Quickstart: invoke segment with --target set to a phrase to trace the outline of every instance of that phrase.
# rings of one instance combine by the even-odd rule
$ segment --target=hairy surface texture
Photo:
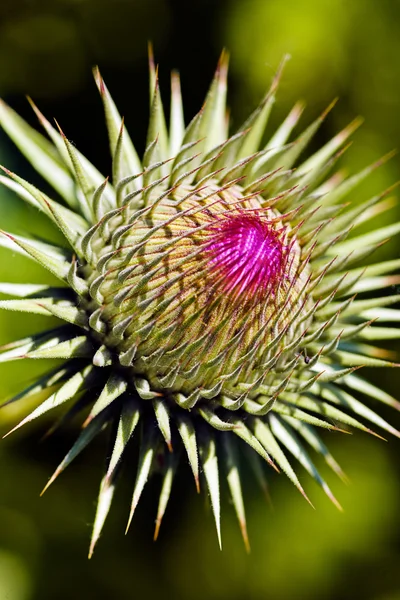
[[[330,468],[345,480],[345,476],[317,431],[355,428],[371,432],[370,425],[398,435],[397,431],[363,402],[369,397],[399,410],[398,401],[354,372],[362,366],[396,366],[389,352],[375,345],[376,341],[399,338],[399,329],[384,324],[398,323],[400,312],[392,307],[400,298],[384,290],[398,281],[399,259],[359,266],[383,242],[400,231],[400,223],[374,228],[374,216],[393,207],[388,191],[353,206],[350,192],[390,155],[347,178],[334,168],[359,120],[354,121],[305,161],[300,158],[331,107],[291,141],[292,133],[300,118],[303,106],[297,104],[273,135],[264,135],[280,77],[281,68],[259,106],[236,132],[229,136],[226,112],[227,55],[223,53],[202,109],[185,127],[178,74],[172,74],[170,123],[167,129],[155,66],[150,59],[150,116],[145,154],[140,160],[99,72],[93,72],[104,106],[112,159],[111,178],[105,178],[32,103],[47,138],[33,129],[4,103],[0,103],[0,124],[54,191],[54,199],[4,167],[0,182],[49,217],[65,236],[63,247],[3,232],[0,245],[19,251],[52,272],[58,282],[51,286],[1,282],[0,292],[15,297],[0,301],[1,309],[56,316],[60,326],[0,348],[0,362],[18,359],[65,359],[64,363],[32,384],[7,403],[47,392],[46,399],[12,431],[59,405],[67,406],[62,423],[83,412],[83,429],[45,488],[105,427],[109,430],[111,447],[101,485],[90,550],[91,555],[110,508],[125,449],[133,437],[139,438],[139,454],[128,527],[149,476],[158,471],[163,475],[155,531],[157,537],[179,462],[189,462],[198,491],[203,484],[208,490],[220,543],[220,476],[227,481],[246,546],[248,542],[240,472],[249,463],[265,492],[268,469],[282,470],[308,500],[287,454],[293,456],[311,475],[338,507],[332,492],[315,467],[307,447],[323,456]],[[370,233],[358,233],[358,226],[371,222]]]

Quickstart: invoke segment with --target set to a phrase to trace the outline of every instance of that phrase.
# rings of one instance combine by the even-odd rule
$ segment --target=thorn
[[[85,429],[93,419],[93,417],[90,413],[82,425],[82,429]]]
[[[396,437],[400,438],[400,432],[397,430],[391,427],[390,426],[389,431],[390,433]]]
[[[375,168],[378,168],[392,158],[398,153],[398,150],[397,149],[393,149],[393,150],[389,152],[375,162],[372,166],[373,170]]]
[[[133,516],[137,503],[136,501],[134,505],[132,505],[126,528],[125,530],[125,534],[126,536],[128,532],[132,521]]]
[[[246,523],[244,520],[240,520],[239,522],[243,540],[244,542],[246,552],[247,552],[249,555],[251,550],[247,530]]]
[[[334,431],[350,435],[352,435],[352,432],[348,430],[342,429],[336,426],[333,426],[328,430],[333,431]]]
[[[59,468],[56,470],[43,489],[40,494],[40,496],[41,498],[50,486],[55,480],[61,472],[63,470]]]
[[[315,510],[315,507],[310,500],[304,490],[302,486],[300,484],[300,487],[298,487],[299,490],[302,495],[311,507]]]
[[[15,174],[13,173],[8,169],[2,165],[0,165],[0,168],[8,175],[12,177]]]
[[[59,124],[55,118],[54,121],[58,129],[60,134],[65,141],[67,139]]]
[[[153,43],[150,40],[148,43],[148,55],[149,69],[151,70],[155,70],[154,55]]]
[[[22,424],[19,424],[13,428],[4,435],[2,436],[2,440],[3,439],[7,438],[10,434],[17,430],[21,425]]]
[[[383,441],[387,442],[387,439],[368,428],[366,428],[366,432],[374,436]]]
[[[40,123],[44,126],[47,124],[47,120],[38,108],[31,97],[28,95],[26,95],[26,99],[27,99],[31,107],[35,113]]]
[[[104,95],[105,91],[105,86],[104,81],[100,73],[99,67],[95,66],[93,69],[93,75],[97,86],[101,95]]]
[[[95,545],[97,540],[92,540],[90,544],[88,555],[88,559],[90,560],[92,558],[94,550]]]
[[[337,103],[339,98],[337,97],[333,99],[333,100],[328,106],[322,113],[320,118],[323,119],[327,118],[326,117],[336,104]]]
[[[279,474],[281,473],[280,469],[276,466],[272,459],[269,456],[269,461],[267,461],[267,465],[268,464]]]
[[[9,233],[5,231],[0,229],[0,233],[6,237],[7,237],[13,241],[16,242],[16,240],[14,236]]]
[[[331,501],[336,507],[340,512],[343,512],[343,509],[341,505],[335,497],[326,483],[323,483],[322,486],[323,489],[326,494]]]
[[[162,519],[161,518],[157,518],[155,524],[155,529],[153,539],[153,541],[157,541],[160,529]]]

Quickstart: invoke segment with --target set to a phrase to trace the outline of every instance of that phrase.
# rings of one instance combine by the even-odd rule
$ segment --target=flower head
[[[63,247],[3,232],[1,244],[16,249],[45,267],[59,280],[58,286],[0,283],[0,291],[18,298],[0,301],[0,308],[57,316],[61,326],[2,347],[0,362],[16,359],[61,358],[66,361],[8,402],[47,390],[47,398],[14,429],[54,408],[69,403],[64,420],[86,410],[80,435],[46,486],[106,427],[110,430],[112,448],[101,485],[91,545],[92,552],[110,507],[125,450],[133,436],[141,441],[128,526],[149,476],[160,469],[163,475],[155,533],[156,538],[178,464],[179,449],[184,448],[198,491],[202,483],[208,489],[220,541],[220,476],[226,477],[246,545],[248,541],[238,455],[246,450],[263,487],[266,467],[283,471],[307,499],[306,495],[284,451],[295,457],[337,505],[333,495],[306,451],[307,444],[324,456],[329,466],[343,479],[344,474],[320,438],[318,428],[334,430],[352,427],[370,432],[368,422],[398,436],[397,432],[358,398],[360,392],[399,409],[397,401],[353,372],[362,366],[395,366],[386,350],[375,347],[374,341],[398,336],[398,330],[371,324],[377,319],[398,322],[398,310],[386,307],[399,301],[399,295],[356,298],[356,294],[388,286],[393,280],[386,275],[398,267],[398,261],[379,262],[363,269],[356,265],[389,237],[400,231],[399,223],[360,234],[356,228],[390,206],[383,193],[356,206],[346,203],[354,189],[381,161],[346,179],[331,170],[359,121],[353,122],[303,163],[299,159],[329,109],[292,142],[288,141],[302,113],[301,105],[296,105],[265,146],[261,145],[281,72],[277,74],[261,104],[235,134],[228,136],[225,104],[227,57],[223,54],[203,107],[188,125],[184,125],[179,79],[173,73],[170,126],[167,132],[156,71],[150,60],[151,110],[145,155],[140,161],[124,124],[97,69],[94,75],[104,106],[112,158],[112,181],[104,177],[31,103],[50,140],[45,139],[2,102],[0,106],[0,124],[54,190],[54,200],[6,168],[0,182],[47,215],[66,237]]]

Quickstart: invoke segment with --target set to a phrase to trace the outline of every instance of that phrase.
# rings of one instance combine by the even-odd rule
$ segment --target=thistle
[[[66,239],[63,247],[2,232],[1,245],[26,255],[50,271],[60,282],[52,286],[0,283],[0,292],[17,298],[0,301],[0,308],[58,317],[60,326],[1,347],[0,362],[18,359],[62,359],[66,362],[40,378],[8,402],[46,392],[46,399],[11,431],[66,403],[62,424],[81,411],[85,414],[78,438],[49,481],[45,489],[104,428],[109,430],[111,447],[100,489],[90,548],[91,555],[111,505],[124,453],[132,438],[138,438],[139,454],[128,528],[148,478],[155,473],[163,475],[154,535],[156,539],[179,462],[189,462],[197,490],[207,489],[220,542],[220,479],[226,479],[246,546],[248,542],[240,470],[250,465],[265,491],[267,469],[283,471],[304,497],[308,499],[286,454],[293,455],[339,507],[337,500],[309,457],[307,446],[323,456],[330,468],[344,480],[345,476],[317,431],[356,428],[370,433],[369,424],[399,434],[358,397],[369,397],[398,409],[399,402],[355,373],[362,366],[395,366],[388,351],[375,347],[375,341],[399,338],[399,330],[374,323],[399,321],[400,312],[392,307],[400,298],[381,291],[379,298],[367,294],[398,282],[390,273],[400,267],[399,259],[358,267],[377,247],[400,230],[400,222],[374,229],[373,218],[393,205],[388,190],[356,206],[348,202],[353,189],[389,156],[346,179],[333,168],[360,122],[358,118],[304,162],[300,157],[332,106],[291,142],[291,133],[301,117],[302,106],[298,103],[265,145],[261,145],[281,74],[281,67],[259,106],[233,135],[229,136],[226,109],[227,55],[223,53],[201,110],[185,128],[178,74],[172,73],[170,126],[167,130],[156,69],[150,59],[151,110],[144,156],[140,161],[126,128],[97,68],[93,74],[103,102],[112,158],[112,178],[105,178],[68,140],[59,127],[54,126],[31,104],[50,141],[34,130],[4,103],[0,105],[0,124],[39,173],[54,189],[54,199],[4,167],[0,182],[50,218]],[[358,227],[372,221],[371,232],[359,234]]]

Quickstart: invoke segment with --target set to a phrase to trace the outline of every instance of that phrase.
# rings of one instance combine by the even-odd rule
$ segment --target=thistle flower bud
[[[249,383],[261,377],[272,383],[276,379],[273,373],[268,378],[265,362],[282,352],[294,336],[304,331],[305,325],[289,328],[291,314],[298,306],[301,299],[307,267],[300,273],[301,252],[296,239],[291,239],[290,226],[283,224],[284,216],[268,207],[261,197],[245,194],[238,184],[224,190],[211,181],[202,192],[192,185],[183,198],[171,192],[160,201],[156,198],[145,210],[135,212],[116,229],[118,248],[111,243],[106,245],[104,254],[100,251],[99,263],[106,257],[103,280],[98,290],[101,294],[102,319],[110,333],[108,343],[118,355],[120,364],[125,367],[132,367],[132,379],[136,374],[146,378],[153,390],[165,396],[170,403],[183,403],[182,395],[194,394],[190,402],[194,407],[201,398],[213,399],[222,393],[233,394],[238,382]],[[273,352],[267,355],[266,350],[270,344],[274,344]],[[284,331],[282,338],[277,345],[274,340]],[[250,351],[254,356],[250,361],[246,359]]]
[[[284,451],[295,456],[336,505],[340,506],[305,450],[308,445],[324,456],[329,466],[343,479],[344,475],[316,430],[353,427],[370,432],[368,422],[398,436],[398,432],[352,394],[360,392],[399,409],[398,401],[353,372],[361,366],[397,366],[374,341],[399,337],[399,330],[377,325],[374,320],[398,322],[398,310],[386,307],[399,301],[398,295],[356,299],[357,292],[370,292],[398,281],[388,274],[399,267],[399,261],[381,262],[362,269],[356,265],[389,237],[400,232],[399,222],[360,235],[356,228],[391,206],[384,193],[356,206],[347,203],[353,188],[388,157],[346,179],[332,171],[349,137],[360,122],[356,120],[305,161],[298,160],[331,107],[292,142],[289,138],[302,113],[297,104],[263,148],[261,144],[281,74],[281,68],[261,104],[233,136],[227,134],[225,101],[228,58],[223,54],[203,107],[185,129],[179,79],[173,74],[170,127],[167,131],[156,72],[150,60],[151,111],[145,155],[140,161],[122,120],[97,69],[94,75],[104,106],[112,159],[112,181],[104,177],[31,103],[50,140],[46,140],[2,102],[0,106],[0,124],[55,192],[54,200],[6,168],[0,182],[47,215],[63,233],[68,249],[3,232],[0,242],[39,262],[61,281],[60,287],[2,283],[0,292],[18,297],[0,302],[0,308],[55,316],[63,323],[55,329],[25,338],[0,349],[0,362],[21,358],[61,358],[67,361],[7,402],[25,398],[40,390],[47,393],[46,399],[12,431],[59,405],[70,403],[63,421],[90,405],[77,441],[60,464],[45,489],[98,433],[107,427],[111,433],[111,448],[101,485],[90,550],[91,555],[110,508],[125,449],[134,436],[140,435],[140,449],[128,527],[150,474],[161,469],[163,476],[155,533],[157,537],[178,464],[179,447],[184,449],[199,491],[201,483],[208,489],[220,544],[220,476],[226,477],[246,546],[248,542],[238,455],[245,449],[264,489],[266,469],[282,470],[307,499],[306,495]]]

